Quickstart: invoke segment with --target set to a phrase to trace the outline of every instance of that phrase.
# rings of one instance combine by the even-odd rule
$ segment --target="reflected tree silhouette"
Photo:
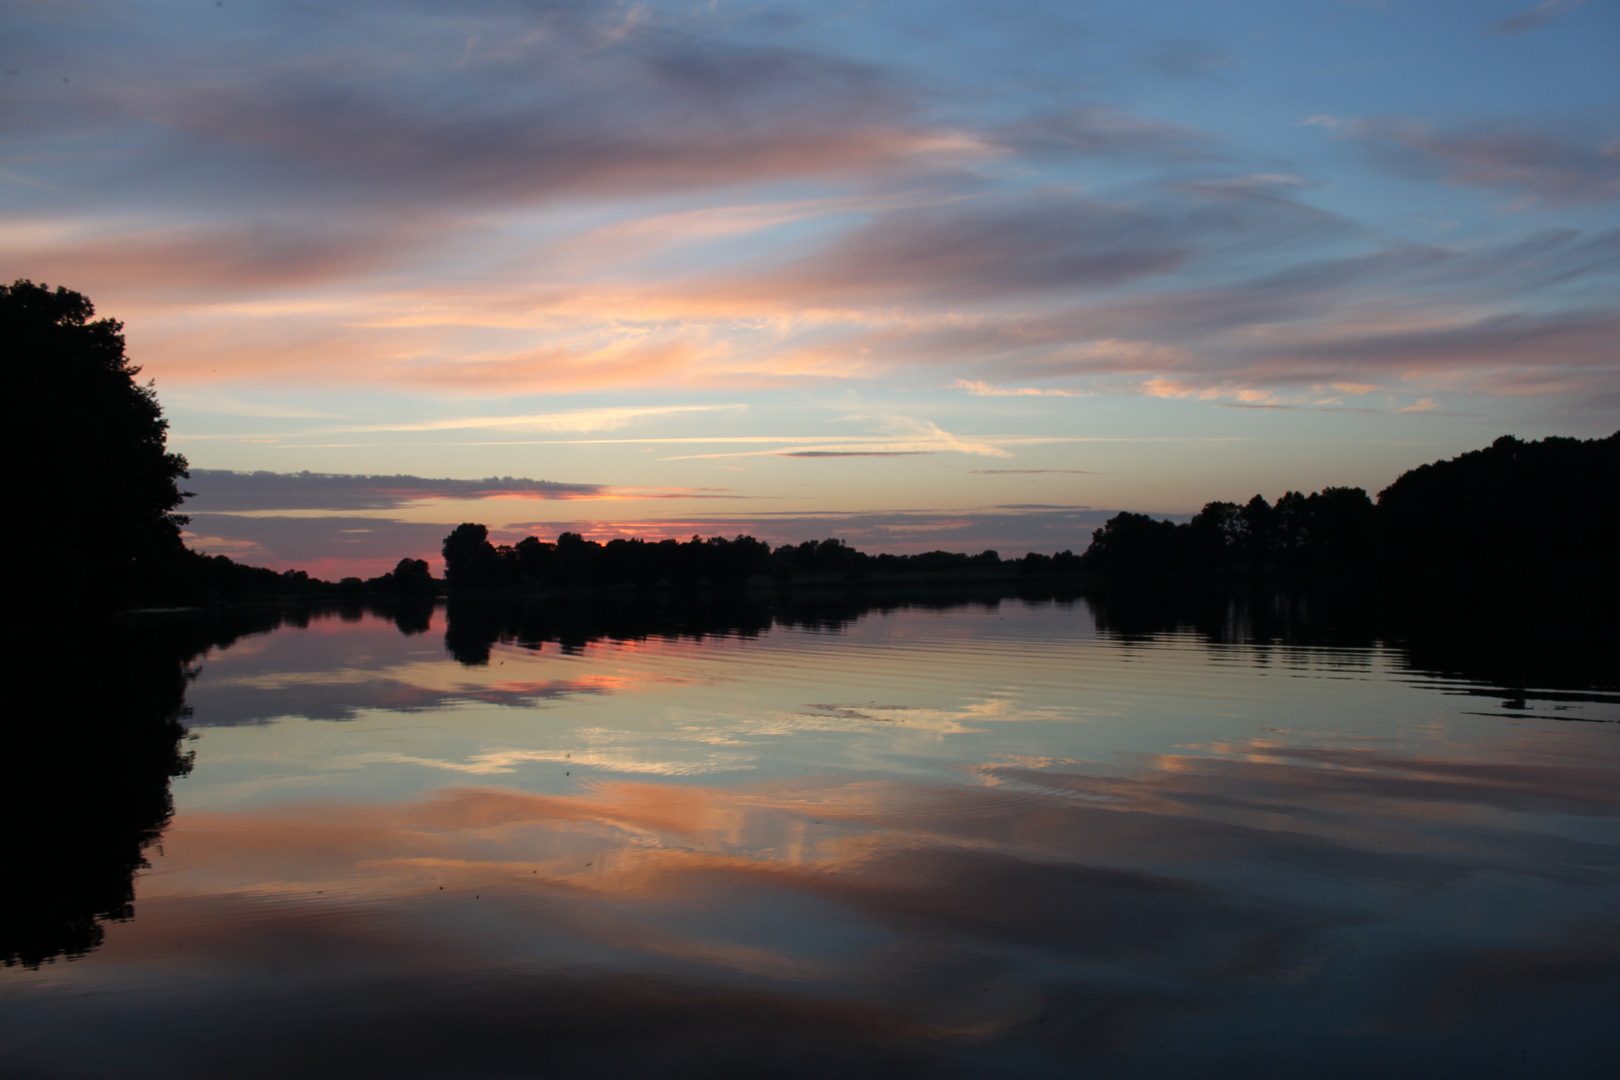
[[[12,767],[0,789],[0,816],[11,836],[0,895],[0,965],[36,967],[59,959],[77,959],[103,942],[106,922],[133,918],[136,873],[148,865],[147,852],[159,841],[173,814],[170,782],[190,771],[193,757],[186,747],[185,693],[198,659],[211,649],[284,626],[300,626],[326,611],[346,618],[360,614],[352,607],[237,608],[118,621],[41,624],[13,649],[14,670],[28,674],[32,707],[12,709],[3,731]],[[432,598],[403,598],[394,603],[369,605],[372,614],[393,620],[403,634],[421,634],[432,628]]]
[[[600,597],[451,599],[447,609],[446,648],[462,665],[484,666],[496,644],[540,650],[551,644],[569,654],[596,642],[754,637],[780,626],[835,633],[870,615],[906,610],[946,610],[968,606],[993,609],[1004,603],[1086,603],[1101,632],[1128,640],[1191,632],[1208,644],[1267,644],[1355,649],[1383,646],[1394,649],[1410,669],[1480,683],[1483,691],[1510,697],[1553,691],[1609,693],[1620,688],[1613,656],[1620,653],[1620,633],[1598,591],[1574,595],[1507,579],[1457,585],[1438,582],[1426,588],[1249,589],[1076,585],[1057,581],[945,586],[874,587],[855,584],[816,592],[656,595],[640,599]]]
[[[0,795],[0,806],[13,835],[7,866],[8,887],[0,891],[0,962],[34,967],[59,957],[76,958],[103,941],[102,921],[127,919],[133,915],[133,873],[146,865],[145,850],[159,838],[172,813],[169,781],[190,771],[190,756],[184,749],[183,707],[189,655],[170,635],[136,632],[123,627],[102,634],[89,652],[64,640],[37,640],[24,649],[22,667],[37,685],[37,707],[13,718],[6,731],[14,767]]]
[[[604,597],[452,599],[445,610],[445,649],[465,666],[487,665],[495,645],[579,652],[594,642],[755,637],[779,626],[835,634],[868,616],[907,610],[996,609],[1005,604],[1086,604],[1102,633],[1127,641],[1192,632],[1205,642],[1394,649],[1412,670],[1478,683],[1478,692],[1520,703],[1536,697],[1620,701],[1620,676],[1612,661],[1620,642],[1608,604],[1587,595],[1575,599],[1512,584],[1429,591],[1256,591],[1119,589],[1082,592],[1060,584],[1028,582],[989,586],[887,588],[855,585],[816,592],[692,593],[640,601]],[[211,611],[117,623],[97,622],[42,630],[15,648],[16,670],[29,673],[39,706],[14,712],[5,731],[14,767],[0,791],[0,810],[13,835],[0,896],[0,963],[30,966],[81,956],[103,942],[104,923],[134,917],[135,877],[174,813],[169,783],[192,768],[185,744],[185,692],[199,656],[247,636],[335,616],[351,622],[367,614],[391,620],[406,636],[429,632],[437,618],[432,597],[401,597],[387,603],[215,608]]]
[[[494,645],[513,645],[538,651],[550,643],[565,653],[575,653],[598,641],[644,641],[652,638],[701,640],[707,637],[755,637],[777,626],[836,632],[869,615],[907,609],[945,610],[971,604],[991,608],[1007,600],[1058,600],[1072,605],[1079,595],[1072,587],[1012,584],[947,587],[906,586],[880,587],[852,585],[809,592],[780,592],[773,595],[715,592],[634,596],[487,597],[450,599],[447,609],[446,647],[459,662],[470,667],[487,664]]]
[[[1280,590],[1240,590],[1136,587],[1092,591],[1085,598],[1101,632],[1127,640],[1148,640],[1171,633],[1193,633],[1208,644],[1265,644],[1334,648],[1389,647],[1414,671],[1478,683],[1482,692],[1512,698],[1563,693],[1609,700],[1620,687],[1620,670],[1612,660],[1620,651],[1620,629],[1611,617],[1613,590],[1594,589],[1578,594],[1542,588],[1530,582],[1501,579],[1458,584],[1440,581],[1423,588]]]

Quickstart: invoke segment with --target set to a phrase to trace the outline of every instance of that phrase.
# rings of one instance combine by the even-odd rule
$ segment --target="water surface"
[[[252,625],[107,636],[53,651],[63,710],[31,755],[19,897],[9,902],[0,1040],[8,1076],[1120,1076],[1609,1075],[1620,1000],[1620,695],[1596,667],[1565,670],[1566,651],[1521,664],[1455,643],[1472,630],[1379,636],[1342,612],[1221,604],[1191,612],[1135,603],[1007,599],[637,612],[480,608],[314,614],[252,633]],[[163,655],[150,641],[178,633],[187,643]],[[184,739],[171,717],[185,692]]]

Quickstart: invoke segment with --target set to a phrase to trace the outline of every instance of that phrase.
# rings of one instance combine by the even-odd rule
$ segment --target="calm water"
[[[141,629],[55,647],[35,677],[55,682],[61,712],[40,711],[8,833],[20,837],[4,943],[18,962],[0,972],[0,1061],[7,1076],[139,1077],[380,1076],[1612,1076],[1620,1022],[1620,694],[1602,670],[1553,651],[1512,675],[1462,628],[1404,639],[1294,611],[1111,609],[1081,600],[632,615],[438,610],[314,615],[303,625]],[[169,716],[185,692],[184,738]]]

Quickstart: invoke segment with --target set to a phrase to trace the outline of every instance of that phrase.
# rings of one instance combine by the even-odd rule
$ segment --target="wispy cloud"
[[[186,504],[186,512],[255,512],[285,510],[324,510],[348,512],[391,509],[426,500],[503,498],[558,499],[599,497],[609,490],[603,485],[554,482],[510,477],[493,477],[481,480],[433,479],[407,475],[379,476],[310,473],[241,472],[195,468],[183,486],[193,494]]]
[[[795,458],[840,458],[863,457],[891,457],[914,456],[927,452],[923,451],[871,451],[802,450],[798,451],[780,451],[776,456]]]
[[[1187,38],[1175,38],[1164,42],[1148,53],[1147,60],[1154,68],[1167,75],[1183,78],[1211,75],[1215,70],[1232,64],[1235,58],[1231,52],[1211,42]]]
[[[1523,193],[1557,207],[1620,199],[1620,130],[1577,130],[1505,120],[1444,129],[1410,118],[1379,117],[1354,121],[1346,130],[1381,164],[1401,174],[1442,179],[1453,184],[1493,188]]]
[[[1004,396],[1053,396],[1066,397],[1083,396],[1081,391],[1061,389],[1046,389],[1030,387],[996,387],[982,381],[962,379],[958,379],[946,388],[951,389],[962,389],[975,396],[999,397]]]
[[[473,480],[419,477],[408,475],[378,476],[310,473],[243,472],[194,468],[184,486],[191,493],[184,509],[211,515],[299,511],[333,511],[345,513],[395,509],[427,501],[534,500],[582,500],[617,501],[654,499],[734,500],[755,498],[726,488],[617,485],[566,483],[507,476]]]
[[[282,406],[260,401],[242,400],[234,395],[203,393],[183,389],[164,393],[163,398],[165,406],[171,408],[176,407],[208,414],[269,419],[312,419],[329,420],[344,419],[343,414],[298,406]]]
[[[16,177],[0,272],[82,288],[129,325],[131,351],[165,393],[231,386],[195,412],[333,421],[324,434],[418,432],[494,447],[724,416],[721,405],[614,405],[619,402],[717,401],[856,385],[951,390],[987,399],[1176,391],[1227,404],[1315,407],[1336,384],[1384,387],[1393,408],[1459,393],[1558,398],[1579,409],[1620,388],[1614,357],[1596,341],[1614,286],[1616,242],[1601,214],[1620,197],[1620,140],[1601,106],[1573,113],[1549,81],[1517,96],[1466,93],[1467,111],[1415,92],[1423,117],[1366,115],[1370,97],[1312,101],[1277,83],[1244,83],[1267,100],[1303,101],[1297,112],[1263,122],[1212,99],[1199,128],[1157,114],[1119,78],[1269,79],[1268,45],[1225,26],[1208,41],[1136,28],[1112,37],[1015,7],[921,18],[971,20],[973,63],[921,34],[904,59],[856,38],[877,20],[846,12],[849,39],[812,19],[711,6],[564,2],[352,5],[317,24],[298,4],[227,5],[202,23],[134,19],[101,0],[66,9],[25,6],[8,25],[28,62],[12,77],[4,175]],[[759,454],[890,455],[1007,451],[1013,442],[882,429],[869,437],[756,443]],[[1419,205],[1368,196],[1347,146],[1390,173],[1501,194],[1500,207],[1414,187]],[[1495,29],[1519,33],[1575,13],[1577,0],[1527,1]],[[1505,46],[1476,34],[1455,68],[1482,91]],[[298,386],[321,394],[310,411],[252,403],[253,388]],[[595,410],[469,403],[590,392]],[[1016,79],[987,76],[998,42],[1014,41]],[[176,436],[215,446],[221,425]]]
[[[480,12],[490,34],[452,64],[415,65],[406,77],[375,52],[357,64],[357,43],[338,39],[291,64],[243,64],[241,75],[204,84],[167,80],[155,72],[100,105],[107,113],[131,113],[185,135],[255,190],[280,184],[284,198],[313,198],[328,204],[375,199],[486,207],[527,203],[566,194],[619,195],[874,169],[915,156],[972,154],[972,145],[920,122],[902,87],[875,66],[794,48],[723,40],[658,14],[627,23],[606,5],[578,5],[569,10]],[[357,36],[385,34],[394,47],[429,57],[444,50],[441,13],[407,9],[387,13],[355,12],[346,27]]]
[[[1569,11],[1586,4],[1589,0],[1544,0],[1533,7],[1495,23],[1492,28],[1495,33],[1509,35],[1520,34],[1537,28],[1553,21]]]
[[[465,417],[392,424],[366,425],[341,429],[348,431],[378,432],[389,431],[434,431],[482,429],[528,432],[587,432],[615,430],[641,420],[678,414],[745,410],[746,404],[727,405],[623,406],[597,408],[555,413],[485,417]]]
[[[45,280],[68,281],[87,293],[113,289],[128,295],[253,295],[332,284],[373,273],[390,264],[434,248],[448,238],[449,223],[428,216],[393,222],[373,222],[360,218],[341,223],[276,219],[267,213],[262,221],[173,223],[91,217],[54,223],[53,229],[26,229],[8,243],[10,260]]]
[[[1137,115],[1106,106],[1088,105],[1032,117],[1009,125],[993,133],[995,138],[1009,148],[1026,153],[1055,153],[1133,157],[1177,161],[1206,159],[1215,155],[1215,139],[1197,129]]]

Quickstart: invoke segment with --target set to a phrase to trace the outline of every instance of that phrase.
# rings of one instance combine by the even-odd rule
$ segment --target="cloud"
[[[19,18],[18,41],[36,67],[69,65],[80,70],[72,92],[20,90],[7,165],[31,174],[39,195],[20,217],[26,224],[59,217],[67,233],[44,246],[9,242],[7,262],[20,272],[128,294],[247,295],[347,281],[377,288],[418,263],[513,254],[510,215],[572,199],[631,199],[779,181],[840,183],[957,170],[1007,153],[980,132],[924,117],[913,89],[879,65],[716,31],[729,14],[674,13],[641,6],[633,19],[615,4],[494,4],[357,4],[317,26],[286,4],[215,14],[204,27],[131,20],[102,4],[62,19]],[[577,271],[564,263],[553,276],[573,278]]]
[[[1080,288],[1103,289],[1177,268],[1190,257],[1189,239],[1167,219],[1139,206],[1111,204],[1067,196],[1053,195],[1012,199],[989,197],[946,206],[888,211],[824,249],[784,268],[762,287],[813,303],[858,303],[864,306],[907,298],[933,297],[949,301],[987,300],[1013,294]]]
[[[1267,359],[1315,361],[1311,377],[1321,381],[1335,372],[1342,376],[1381,370],[1451,371],[1473,369],[1483,376],[1505,367],[1520,370],[1539,368],[1586,370],[1615,379],[1620,375],[1615,369],[1615,342],[1620,339],[1620,317],[1608,311],[1577,311],[1543,315],[1499,315],[1434,328],[1346,333],[1318,343],[1304,344],[1257,359],[1256,367],[1263,368]]]
[[[894,434],[847,438],[823,436],[796,438],[751,437],[740,439],[697,439],[680,441],[703,442],[769,442],[786,443],[803,442],[839,445],[822,445],[813,453],[790,454],[779,449],[728,451],[672,456],[660,460],[684,460],[766,456],[897,456],[920,453],[952,452],[994,457],[1011,457],[1011,453],[1000,445],[1004,439],[991,440],[956,436],[931,421],[901,416],[882,417],[880,426]]]
[[[963,389],[975,396],[1059,396],[1064,397],[1083,396],[1082,391],[1059,389],[1046,389],[1030,387],[994,387],[982,381],[958,379],[946,388],[953,389]]]
[[[162,126],[182,147],[259,191],[277,186],[285,199],[314,199],[329,205],[371,200],[488,206],[529,204],[571,193],[624,195],[883,168],[912,158],[976,153],[971,143],[919,123],[905,93],[877,67],[794,48],[724,39],[645,8],[646,17],[628,21],[608,5],[524,11],[483,4],[453,17],[425,5],[392,12],[360,8],[297,58],[281,56],[276,39],[231,42],[237,65],[233,74],[181,81],[168,76],[158,62],[97,103],[104,114]],[[444,55],[448,29],[460,57]],[[385,35],[386,45],[360,43],[368,35]]]
[[[1205,288],[1103,298],[1064,310],[953,320],[913,327],[883,345],[898,362],[971,364],[1004,379],[1010,371],[1041,378],[1086,379],[1089,393],[1125,393],[1162,386],[1213,400],[1247,397],[1254,404],[1312,404],[1340,394],[1403,386],[1431,396],[1441,380],[1452,390],[1507,396],[1572,393],[1584,399],[1620,388],[1620,366],[1605,336],[1612,332],[1610,312],[1601,305],[1620,270],[1620,233],[1547,229],[1501,242],[1454,247],[1404,245],[1307,262]]]
[[[617,429],[646,418],[698,412],[737,411],[747,409],[746,404],[728,405],[616,406],[546,414],[489,417],[462,417],[406,423],[370,425],[338,429],[345,431],[431,431],[483,429],[535,432],[591,432]]]
[[[1093,105],[1035,116],[1008,125],[992,133],[995,139],[1011,150],[1025,154],[1071,154],[1093,157],[1103,156],[1134,157],[1168,161],[1194,161],[1214,157],[1214,139],[1195,128],[1138,116],[1105,106]]]
[[[889,61],[796,19],[721,8],[476,1],[460,6],[355,4],[325,21],[289,7],[215,9],[205,30],[125,17],[112,5],[17,21],[29,67],[78,63],[71,90],[20,78],[7,170],[42,186],[18,186],[0,269],[86,288],[130,326],[131,348],[162,388],[233,382],[427,390],[438,398],[544,393],[786,390],[881,379],[999,398],[1138,392],[1153,378],[1197,389],[1286,392],[1321,381],[1389,384],[1391,370],[1325,354],[1335,343],[1596,310],[1605,300],[1603,233],[1514,231],[1523,216],[1441,233],[1439,225],[1364,224],[1319,208],[1356,203],[1345,180],[1180,124],[1088,99],[1114,95],[1103,74],[1055,94],[1041,76],[1007,98],[966,90],[938,59]],[[1620,143],[1596,121],[1538,116],[1470,123],[1300,112],[1296,113],[1393,170],[1565,208],[1564,223],[1620,194]],[[628,409],[457,417],[447,408],[368,430],[603,432],[656,414]],[[1604,383],[1604,368],[1587,359],[1529,353],[1515,376],[1492,354],[1446,361],[1478,387],[1523,394]],[[1184,76],[1226,59],[1207,43],[1166,41],[1149,61]],[[1020,34],[1083,45],[1098,35],[1016,14]],[[822,454],[926,453],[933,445],[816,444]],[[1160,37],[1130,37],[1134,66]],[[1524,13],[1533,22],[1571,9],[1554,2]]]
[[[377,711],[404,713],[437,712],[472,703],[529,710],[577,697],[607,695],[620,688],[610,679],[552,680],[491,686],[471,683],[447,688],[418,685],[405,678],[379,675],[362,679],[302,678],[295,681],[276,680],[267,685],[248,683],[217,685],[192,697],[193,716],[187,726],[207,728],[265,724],[286,718],[338,721],[351,721]],[[488,755],[482,755],[467,763],[439,766],[469,773],[511,772]],[[368,760],[331,760],[332,767],[387,763],[441,764],[420,759],[374,756]]]
[[[1533,7],[1495,23],[1492,28],[1495,33],[1506,35],[1516,35],[1538,28],[1551,22],[1569,11],[1586,4],[1587,0],[1544,0]]]
[[[784,306],[861,313],[880,329],[891,319],[906,333],[925,328],[930,314],[962,321],[961,305],[977,313],[1012,301],[1042,305],[1094,299],[1108,293],[1197,272],[1218,260],[1229,275],[1253,259],[1275,259],[1298,247],[1342,239],[1352,231],[1344,219],[1279,196],[1276,176],[1267,184],[1223,182],[1152,189],[1129,200],[1101,200],[1069,190],[1053,189],[961,197],[941,204],[879,211],[812,253],[747,275],[714,277],[688,286],[690,296],[710,295],[773,310]]]
[[[1231,65],[1235,59],[1232,53],[1210,42],[1185,38],[1175,38],[1162,43],[1148,54],[1148,62],[1157,70],[1167,75],[1182,78],[1211,75],[1215,69]]]
[[[75,289],[96,295],[112,289],[126,295],[177,294],[200,292],[264,295],[363,278],[448,240],[447,223],[421,218],[380,223],[362,221],[330,222],[266,216],[253,222],[161,224],[94,217],[48,223],[28,222],[8,244],[7,263],[27,269],[35,279],[72,282]]]
[[[802,458],[837,458],[860,457],[887,457],[914,456],[929,452],[925,451],[841,451],[819,450],[804,450],[802,451],[781,451],[776,454],[781,457]]]
[[[432,479],[406,475],[378,476],[310,473],[236,472],[225,470],[194,469],[183,487],[194,494],[182,508],[188,513],[212,513],[284,510],[330,510],[346,512],[396,509],[418,501],[442,499],[483,499],[487,498],[562,499],[601,497],[609,491],[604,485],[564,483],[508,477],[474,480]]]
[[[189,1008],[188,1075],[286,1076],[315,1054],[331,1072],[523,1074],[542,1045],[550,1075],[639,1075],[1058,1076],[1128,1060],[1146,1075],[1173,1075],[1190,1060],[1270,1060],[1285,1074],[1310,1074],[1321,1062],[1320,1038],[1277,1039],[1275,1017],[1310,996],[1322,1031],[1355,1030],[1350,1074],[1412,1058],[1415,1032],[1444,1033],[1418,1046],[1471,1073],[1502,1057],[1502,1017],[1528,1018],[1574,1061],[1603,1060],[1607,984],[1620,957],[1612,928],[1591,903],[1548,904],[1528,939],[1513,917],[1458,920],[1443,944],[1411,933],[1414,903],[1464,912],[1500,893],[1502,880],[1583,901],[1590,876],[1571,872],[1608,855],[1593,844],[1619,810],[1610,762],[1432,739],[1416,753],[1290,745],[1279,735],[1087,763],[1009,756],[965,764],[963,782],[875,775],[806,777],[742,786],[593,779],[558,794],[470,784],[410,798],[188,811],[143,878],[139,917],[119,927],[109,959],[210,981]],[[76,1049],[80,1070],[110,1074],[130,1055],[159,1055],[172,1034],[159,1020],[170,1002],[115,990],[35,1003],[48,1026],[77,1016],[89,1034]],[[556,742],[447,761],[401,752],[393,766],[483,774],[533,758],[554,763]],[[823,723],[905,725],[908,712],[837,701],[803,707]],[[1571,840],[1517,827],[1526,815],[1557,815],[1580,826]],[[561,746],[593,753],[622,749],[601,729],[574,729]],[[780,741],[780,725],[761,733],[708,725],[705,733]],[[264,970],[287,968],[267,991]]]
[[[254,565],[265,565],[276,570],[302,569],[314,576],[331,580],[351,575],[371,577],[392,569],[402,557],[423,558],[438,567],[442,540],[454,527],[454,523],[421,523],[386,518],[343,515],[319,516],[245,515],[192,511],[185,535],[188,545],[207,554],[224,554]]]
[[[1398,173],[1421,178],[1437,178],[1456,185],[1477,186],[1523,193],[1556,207],[1620,200],[1620,133],[1562,130],[1556,125],[1501,121],[1445,130],[1408,118],[1383,117],[1357,120],[1347,130],[1378,163]]]
[[[1414,322],[1394,317],[1385,327],[1370,318],[1362,325],[1347,324],[1289,335],[1280,334],[1268,345],[1219,356],[1145,379],[1140,386],[1150,395],[1280,406],[1335,405],[1333,387],[1379,377],[1404,393],[1423,393],[1439,387],[1498,397],[1595,395],[1620,389],[1620,371],[1613,351],[1620,320],[1608,311],[1577,310],[1544,314],[1520,314]],[[1388,405],[1388,411],[1411,412],[1408,402]]]
[[[314,474],[250,474],[196,469],[207,475],[215,502],[188,502],[187,544],[198,550],[277,570],[301,569],[327,580],[381,575],[405,557],[426,559],[439,573],[441,543],[457,521],[424,522],[360,515],[355,511],[396,508],[424,498],[477,498],[601,499],[691,498],[729,498],[726,494],[707,491],[663,493],[626,488],[624,495],[554,495],[537,480],[434,481],[411,477],[333,477]],[[1081,550],[1113,511],[1080,507],[1034,506],[905,511],[882,514],[802,513],[672,517],[621,521],[600,513],[592,520],[517,523],[493,530],[495,543],[513,543],[533,533],[550,542],[562,531],[579,532],[601,543],[619,536],[647,539],[747,533],[777,545],[834,535],[871,552],[906,553],[939,549],[978,551],[990,546],[1007,552]],[[349,512],[280,514],[264,510],[324,510]],[[847,456],[890,456],[888,452],[858,452]],[[480,520],[476,509],[456,517]],[[202,507],[231,505],[237,513]],[[1080,472],[1076,470],[1027,470],[1031,472]]]
[[[1312,186],[1311,182],[1300,176],[1289,173],[1253,173],[1232,177],[1189,181],[1176,185],[1179,189],[1213,195],[1226,194],[1265,194],[1280,193],[1288,189]]]
[[[405,475],[391,476],[258,472],[194,469],[184,488],[194,493],[181,508],[191,518],[184,537],[193,549],[279,570],[299,569],[330,580],[352,575],[371,577],[392,569],[401,557],[424,558],[437,568],[440,544],[457,521],[424,522],[365,515],[369,511],[396,510],[429,500],[466,500],[468,507],[445,510],[446,517],[478,519],[482,514],[472,503],[479,500],[591,500],[601,502],[661,500],[747,501],[753,497],[717,488],[673,488],[571,484],[506,476],[479,480],[433,479]]]

